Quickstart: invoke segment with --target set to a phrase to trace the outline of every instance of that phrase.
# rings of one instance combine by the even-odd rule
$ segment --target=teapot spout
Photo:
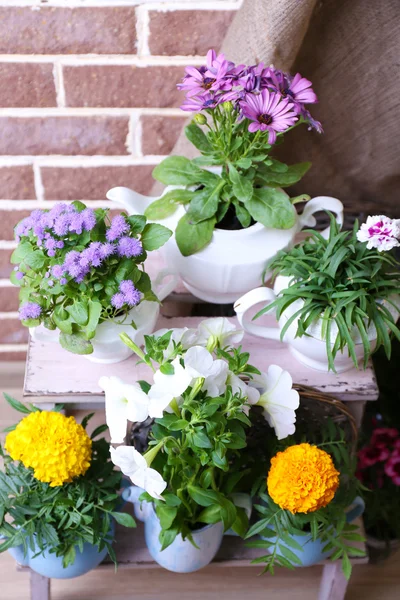
[[[113,202],[123,206],[130,215],[135,214],[143,214],[145,210],[155,198],[142,195],[126,187],[114,187],[107,192],[106,197]]]

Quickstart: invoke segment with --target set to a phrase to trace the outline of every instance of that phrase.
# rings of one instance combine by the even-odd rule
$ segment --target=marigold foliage
[[[315,511],[329,504],[334,496],[339,484],[339,473],[335,468],[331,456],[324,451],[307,443],[291,446],[282,452],[278,452],[271,460],[271,467],[267,479],[268,492],[275,503],[282,508],[294,513],[306,513]]]
[[[45,483],[49,483],[52,488],[72,481],[76,477],[85,474],[90,465],[92,453],[92,442],[82,425],[78,424],[73,417],[67,417],[57,412],[36,411],[31,413],[20,421],[15,430],[9,433],[6,439],[5,448],[12,458],[22,462],[25,467],[33,469],[35,479]]]

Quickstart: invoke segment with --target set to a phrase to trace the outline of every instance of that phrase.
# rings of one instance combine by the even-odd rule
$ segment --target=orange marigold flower
[[[282,452],[278,452],[271,460],[271,467],[267,479],[268,492],[273,501],[282,508],[294,513],[306,513],[315,511],[331,502],[339,485],[339,473],[335,468],[331,456],[324,451],[307,443],[291,446]]]
[[[15,460],[21,461],[26,468],[32,468],[36,479],[45,483],[49,483],[51,487],[59,486],[71,482],[73,478],[85,474],[90,465],[92,442],[82,425],[78,424],[73,417],[68,417],[56,412],[37,411],[31,413],[20,421],[15,430],[9,433],[6,439],[5,448],[11,457]]]

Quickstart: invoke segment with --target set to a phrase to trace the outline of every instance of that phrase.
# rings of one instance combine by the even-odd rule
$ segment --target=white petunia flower
[[[183,328],[176,328],[172,329],[172,333],[169,344],[166,350],[163,351],[164,360],[167,361],[170,359],[173,354],[174,348],[174,344],[181,344],[183,349],[185,350],[196,344],[198,335],[197,330],[185,327]],[[152,335],[157,338],[167,333],[170,329],[165,328],[159,330]]]
[[[295,432],[296,410],[299,406],[299,395],[297,391],[292,388],[292,378],[289,372],[276,365],[270,365],[267,373],[262,373],[261,376],[255,376],[254,380],[250,383],[250,387],[256,387],[260,392],[260,397],[257,404],[263,407],[264,411],[264,415],[269,424],[274,428],[278,439],[283,439]]]
[[[241,397],[247,397],[248,404],[253,405],[257,404],[260,398],[260,394],[257,389],[248,385],[243,381],[238,376],[231,372],[229,372],[227,381],[227,385],[230,385],[234,394],[240,393]],[[243,406],[243,412],[248,416],[250,408],[249,406]]]
[[[192,381],[192,377],[180,363],[178,356],[170,363],[174,368],[174,373],[169,375],[164,374],[158,369],[154,375],[154,384],[150,389],[148,394],[149,404],[149,415],[153,418],[161,418],[164,410],[168,407],[173,398],[177,398],[188,388]]]
[[[368,216],[366,223],[362,224],[359,231],[357,233],[357,239],[361,242],[367,242],[367,248],[370,249],[375,248],[379,251],[388,251],[395,247],[400,246],[400,219],[391,219],[383,215]]]
[[[209,396],[216,397],[224,393],[226,388],[226,382],[228,371],[228,364],[223,360],[218,359],[214,360],[210,352],[205,348],[201,346],[194,346],[185,353],[184,362],[186,371],[190,374],[193,379],[204,378],[202,390],[207,392]]]
[[[200,323],[198,327],[198,337],[197,344],[214,348],[217,344],[221,347],[231,346],[240,343],[243,338],[244,332],[243,330],[239,329],[226,318],[224,317],[218,317],[205,320]]]
[[[154,498],[163,500],[161,495],[167,485],[158,471],[149,467],[144,456],[142,456],[133,446],[119,446],[115,449],[110,447],[111,459],[113,464],[119,467],[124,475],[130,478],[134,485],[142,488]]]
[[[127,384],[117,377],[108,377],[102,376],[97,384],[105,391],[105,405],[106,421],[110,431],[111,439],[111,443],[122,443],[126,435],[127,421],[138,422],[142,422],[146,420],[149,415],[149,401],[147,396],[142,390],[138,384]]]

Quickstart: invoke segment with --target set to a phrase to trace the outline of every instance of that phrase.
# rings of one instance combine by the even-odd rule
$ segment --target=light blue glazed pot
[[[295,567],[300,566],[305,567],[313,565],[327,559],[333,552],[333,550],[322,552],[323,548],[326,544],[326,542],[323,543],[319,540],[313,541],[311,534],[307,534],[303,535],[294,535],[290,536],[293,540],[299,544],[304,549],[301,551],[293,548],[282,542],[279,544],[285,546],[299,558],[302,564],[292,563]],[[349,524],[364,513],[365,503],[361,497],[356,497],[353,503],[346,514],[346,520]],[[261,538],[270,542],[275,543],[277,537],[271,538]],[[282,556],[278,546],[277,553],[278,555]]]
[[[77,577],[85,574],[98,566],[103,561],[107,554],[107,548],[104,548],[101,552],[93,545],[85,542],[82,553],[75,545],[76,557],[74,563],[65,568],[62,566],[62,557],[58,557],[49,551],[36,555],[40,551],[36,545],[34,550],[28,548],[27,554],[24,554],[24,550],[22,545],[8,549],[8,551],[20,565],[29,567],[37,573],[47,578],[62,579],[68,579]],[[110,529],[109,536],[112,540],[114,533],[114,525]]]
[[[159,565],[168,570],[179,573],[190,573],[201,569],[209,564],[219,550],[224,534],[222,522],[205,526],[193,532],[192,536],[197,548],[187,539],[184,540],[179,533],[173,543],[162,551],[159,536],[161,530],[161,526],[152,503],[144,502],[139,502],[139,498],[144,490],[135,486],[133,486],[123,491],[123,498],[134,504],[135,516],[144,523],[145,538],[147,547],[152,557]],[[251,500],[246,494],[237,494],[232,498],[238,506],[243,506],[250,517],[251,511]],[[225,535],[237,535],[229,530]]]

